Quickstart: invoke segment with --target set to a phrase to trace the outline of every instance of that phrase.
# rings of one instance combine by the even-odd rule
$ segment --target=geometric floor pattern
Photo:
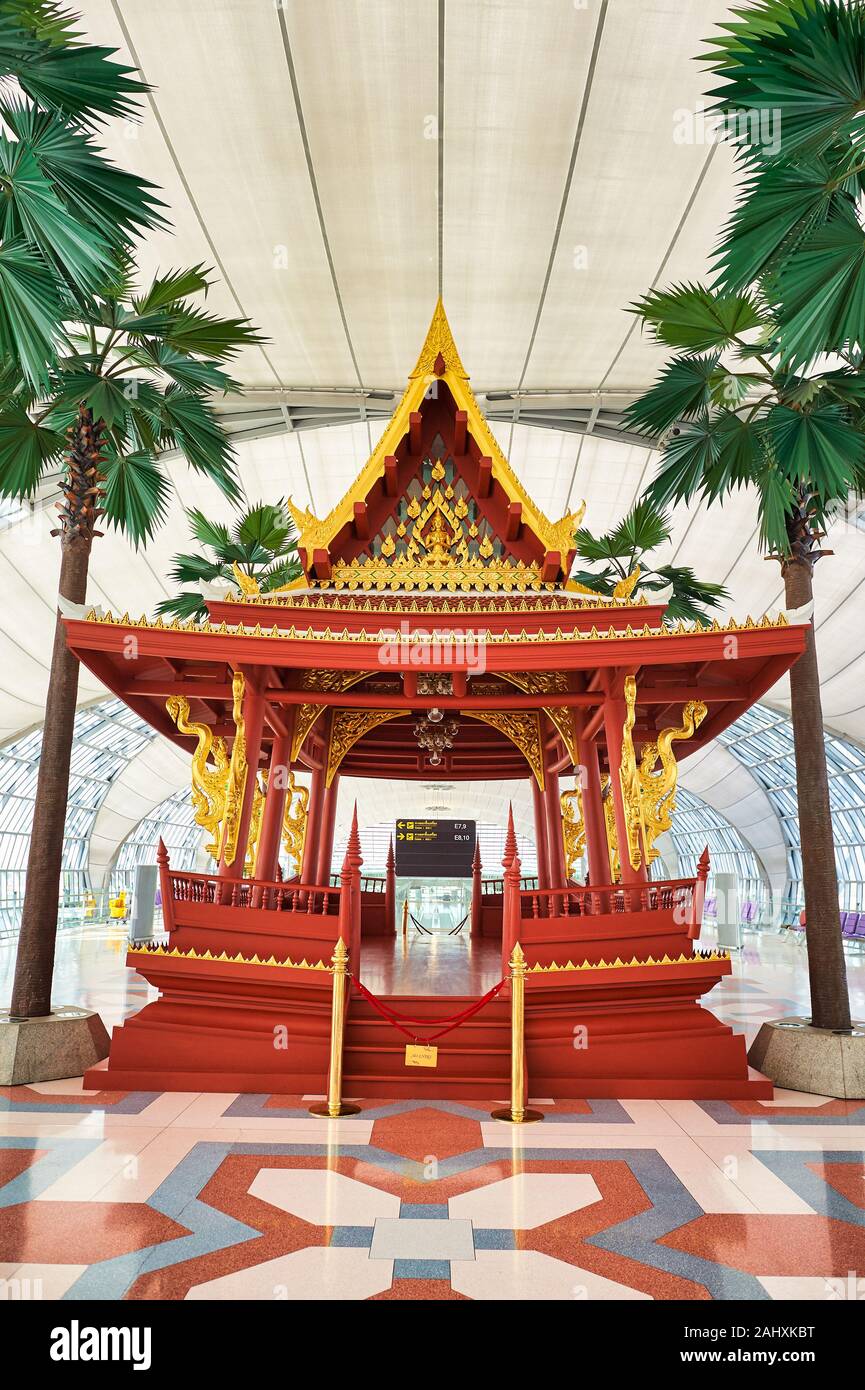
[[[865,1105],[779,1094],[773,1103],[638,1101],[539,1102],[546,1120],[520,1132],[490,1119],[487,1105],[446,1102],[367,1102],[358,1115],[331,1122],[307,1114],[308,1097],[103,1093],[94,1101],[68,1082],[3,1090],[0,1120],[0,1276],[47,1298],[78,1299],[761,1299],[861,1297],[865,1257]]]
[[[479,1102],[359,1100],[360,1113],[331,1122],[307,1113],[311,1097],[223,1094],[82,1092],[80,1079],[0,1090],[0,1278],[5,1295],[75,1300],[236,1299],[835,1300],[865,1297],[865,1104],[777,1091],[773,1102],[615,1100],[552,1102],[534,1097],[546,1119],[518,1130],[489,1118],[501,1095]],[[802,1005],[804,960],[773,944],[771,969],[752,947],[734,962],[735,975],[712,994],[711,1007],[743,1032]],[[122,956],[101,951],[87,988],[109,1023],[141,1005],[141,983],[123,971]],[[862,1011],[865,970],[855,961],[851,973],[854,1010]]]

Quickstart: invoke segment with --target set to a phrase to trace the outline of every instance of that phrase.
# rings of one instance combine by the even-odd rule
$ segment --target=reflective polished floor
[[[865,1294],[865,1104],[777,1091],[774,1101],[533,1101],[546,1115],[543,1123],[517,1130],[488,1117],[501,1095],[481,1103],[362,1101],[359,1115],[331,1122],[308,1115],[309,1096],[89,1092],[73,1080],[0,1090],[0,1281],[8,1297],[131,1299],[861,1299]],[[753,932],[734,961],[734,974],[708,998],[713,1011],[750,1037],[764,1020],[807,1007],[806,954],[800,940]],[[123,967],[124,932],[91,928],[62,935],[54,1000],[97,1008],[109,1026],[146,1002],[149,987]],[[468,970],[472,988],[496,963],[415,933],[396,954],[370,951],[366,975],[373,989],[389,969],[410,982]],[[854,1014],[865,1014],[865,951],[848,956]],[[0,1000],[8,1001],[14,951],[0,944]]]

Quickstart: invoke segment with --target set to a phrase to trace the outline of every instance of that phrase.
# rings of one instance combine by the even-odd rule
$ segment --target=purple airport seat
[[[841,922],[842,930],[842,935],[845,937],[855,936],[860,914],[848,911],[842,914]]]
[[[857,914],[857,921],[852,934],[856,938],[861,939],[865,939],[865,913],[861,912]]]

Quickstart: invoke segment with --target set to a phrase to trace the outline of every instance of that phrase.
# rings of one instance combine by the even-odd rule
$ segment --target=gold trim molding
[[[341,693],[350,688],[364,678],[368,673],[364,671],[340,671],[314,668],[303,673],[301,688],[309,692]],[[291,750],[291,762],[296,761],[307,736],[326,706],[311,702],[299,705],[296,711]]]

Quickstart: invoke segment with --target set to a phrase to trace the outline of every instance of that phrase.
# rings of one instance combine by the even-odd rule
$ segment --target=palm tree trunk
[[[10,1013],[15,1018],[39,1017],[50,1012],[64,834],[80,665],[66,645],[64,625],[57,614],[25,887],[25,892]],[[84,407],[71,431],[65,503],[60,505],[62,552],[59,592],[67,601],[85,603],[90,553],[99,498],[99,425],[95,425]]]
[[[809,627],[804,653],[790,670],[791,710],[796,764],[798,811],[803,871],[812,1022],[815,1027],[848,1031],[851,1021],[839,905],[835,852],[832,827],[819,675],[813,622]],[[787,608],[795,609],[813,601],[813,560],[795,554],[783,564]]]

